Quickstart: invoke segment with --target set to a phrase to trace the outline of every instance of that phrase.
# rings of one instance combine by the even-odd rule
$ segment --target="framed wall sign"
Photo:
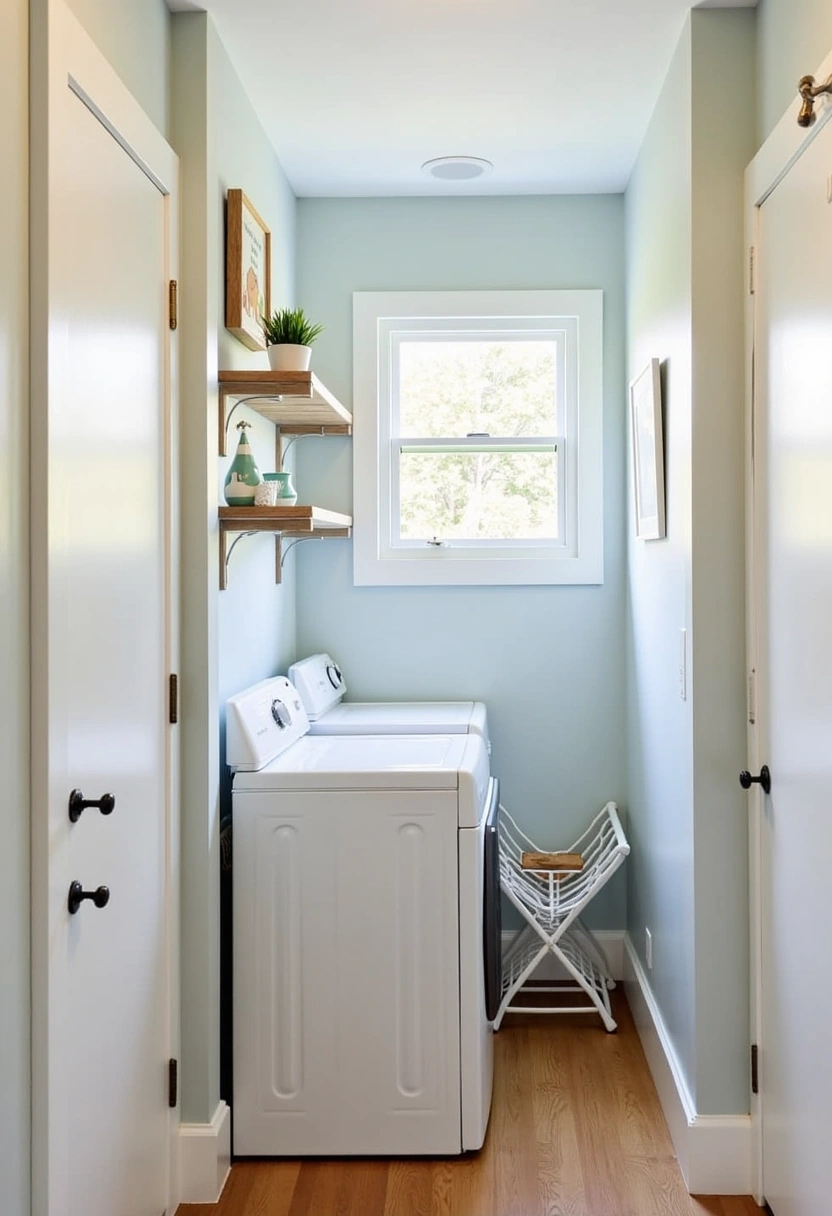
[[[266,350],[266,343],[260,318],[270,314],[270,270],[271,262],[270,231],[241,189],[229,189],[227,193],[226,285],[226,327],[250,350]]]
[[[665,513],[664,459],[661,396],[660,361],[654,358],[629,386],[633,461],[633,480],[636,536],[644,540],[665,538]]]

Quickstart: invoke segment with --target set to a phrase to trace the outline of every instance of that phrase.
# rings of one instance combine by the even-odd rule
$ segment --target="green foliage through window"
[[[405,338],[398,345],[398,425],[395,429],[399,446],[399,532],[401,540],[555,540],[559,537],[558,476],[559,445],[553,441],[561,431],[558,396],[558,343],[553,339],[494,340],[477,337],[438,340],[432,335],[424,340]],[[410,440],[446,440],[442,445],[420,447]],[[478,436],[490,436],[491,445],[475,443]]]

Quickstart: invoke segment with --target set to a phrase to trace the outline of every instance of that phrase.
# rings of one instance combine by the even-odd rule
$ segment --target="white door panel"
[[[113,1216],[159,1216],[165,1206],[167,1113],[164,1101],[167,1034],[166,914],[165,601],[165,202],[161,193],[84,103],[70,93],[64,139],[62,190],[55,200],[63,232],[60,299],[66,328],[68,374],[52,437],[53,466],[61,494],[61,588],[66,616],[67,774],[89,799],[112,791],[117,805],[107,818],[90,808],[69,831],[67,855],[55,864],[89,890],[106,883],[112,893],[105,909],[86,903],[68,921],[67,1104],[71,1216],[104,1211]]]
[[[162,1216],[170,1197],[167,1068],[171,1047],[169,834],[176,752],[167,720],[166,685],[175,636],[171,573],[173,527],[171,345],[166,316],[167,285],[174,248],[176,159],[67,10],[56,0],[33,15],[33,368],[32,437],[33,703],[33,1211],[62,1216]],[[72,824],[67,813],[72,788],[92,800],[112,792],[116,803],[111,815],[90,807]],[[111,895],[104,908],[85,900],[73,916],[66,905],[72,879],[89,892],[106,885]]]
[[[756,428],[757,612],[760,681],[760,754],[773,773],[771,796],[762,800],[762,1026],[761,1085],[764,1191],[775,1216],[827,1216],[832,1192],[829,1097],[832,1088],[832,1057],[825,1048],[828,1012],[832,1004],[832,960],[827,941],[832,920],[832,885],[828,873],[832,850],[832,294],[832,206],[827,200],[827,182],[832,171],[832,127],[828,124],[759,209]]]

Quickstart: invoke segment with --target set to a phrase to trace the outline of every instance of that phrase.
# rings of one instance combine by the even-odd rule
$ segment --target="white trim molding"
[[[691,1194],[749,1195],[752,1190],[752,1122],[749,1114],[702,1115],[697,1112],[680,1064],[660,1011],[630,937],[626,935],[624,941],[624,983],[627,997],[667,1123],[686,1186]]]
[[[230,1109],[224,1101],[220,1101],[210,1122],[206,1124],[181,1124],[179,1131],[180,1159],[181,1203],[218,1203],[230,1170],[231,1146],[231,1132]]]
[[[602,584],[603,577],[603,292],[599,289],[517,291],[353,292],[354,410],[353,467],[354,471],[353,542],[355,585],[389,586]],[[402,341],[412,342],[419,337],[504,340],[511,334],[557,342],[563,375],[556,418],[551,419],[551,433],[535,437],[541,443],[554,445],[558,453],[558,537],[517,539],[403,538],[400,527],[398,457],[402,439],[398,422],[398,354]],[[457,440],[498,438],[497,451],[510,439],[472,433]]]

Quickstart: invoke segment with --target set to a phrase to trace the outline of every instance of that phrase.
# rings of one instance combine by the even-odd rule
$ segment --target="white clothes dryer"
[[[494,1000],[500,1002],[499,879],[497,848],[498,786],[480,735],[312,736],[298,693],[284,677],[262,682],[228,701],[226,760],[235,771],[233,786],[233,1139],[235,1156],[456,1154],[483,1145],[492,1092]]]
[[[347,688],[342,669],[327,653],[320,653],[301,660],[289,667],[288,677],[299,693],[310,722],[310,734],[406,734],[410,733],[477,734],[483,738],[489,755],[491,751],[486,707],[482,702],[466,701],[386,702],[344,702]]]

